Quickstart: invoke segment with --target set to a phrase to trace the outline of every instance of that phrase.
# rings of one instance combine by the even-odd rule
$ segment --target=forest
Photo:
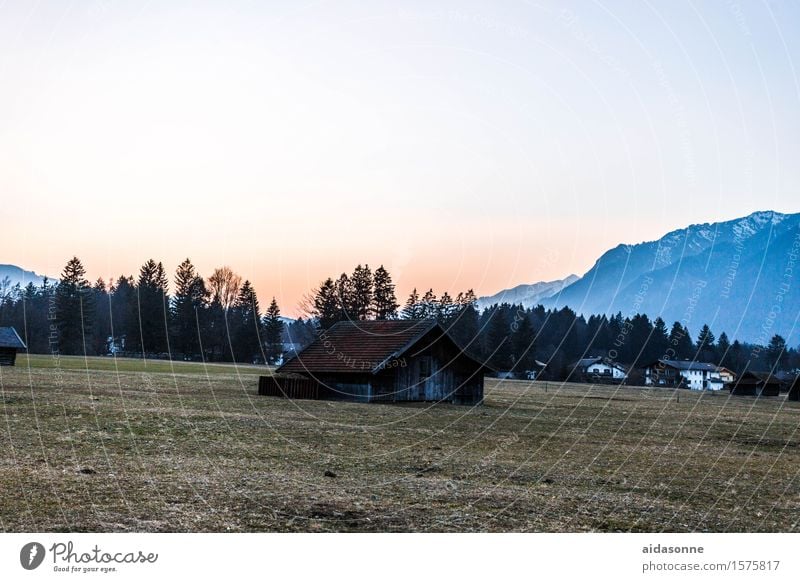
[[[305,316],[293,321],[283,318],[274,296],[263,312],[253,285],[228,267],[219,267],[204,279],[188,258],[180,264],[173,276],[172,292],[164,265],[151,259],[142,265],[137,276],[121,276],[108,283],[100,279],[90,285],[82,262],[76,256],[66,264],[59,280],[23,287],[0,281],[0,326],[14,326],[26,342],[30,352],[75,355],[106,355],[112,353],[123,356],[274,364],[308,344],[318,332],[344,320],[437,318],[464,350],[498,370],[521,372],[531,369],[536,361],[548,363],[543,378],[558,380],[569,378],[572,363],[584,357],[605,357],[623,364],[632,372],[629,382],[636,383],[636,370],[658,359],[689,359],[724,366],[738,373],[744,370],[792,370],[800,368],[800,354],[776,334],[766,347],[732,340],[723,330],[717,337],[708,325],[701,325],[694,336],[686,323],[676,321],[669,325],[659,317],[652,319],[645,314],[581,315],[566,307],[560,309],[528,308],[503,302],[479,311],[475,294],[471,289],[456,294],[412,291],[402,306],[398,302],[390,273],[382,265],[373,271],[368,265],[358,265],[351,273],[325,279],[302,300],[300,307]]]

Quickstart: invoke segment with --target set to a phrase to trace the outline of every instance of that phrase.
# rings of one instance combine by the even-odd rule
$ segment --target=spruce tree
[[[276,363],[283,353],[283,341],[284,323],[280,316],[280,310],[275,298],[273,297],[264,318],[264,340],[267,363],[272,364]]]
[[[260,309],[256,292],[249,281],[245,280],[240,289],[232,310],[231,326],[233,353],[236,361],[248,363],[253,363],[254,357],[261,354],[260,338],[262,332]]]
[[[175,278],[175,294],[171,304],[172,335],[175,352],[179,354],[185,359],[192,359],[201,352],[200,343],[204,321],[204,311],[207,305],[209,294],[204,281],[197,273],[191,261],[187,258],[177,268]]]
[[[320,286],[314,295],[313,302],[313,314],[320,328],[324,330],[329,328],[341,319],[341,315],[340,300],[336,283],[331,278],[327,278]]]
[[[414,288],[408,298],[402,311],[403,318],[408,319],[419,319],[421,315],[420,300],[419,295],[416,288]]]
[[[780,371],[786,359],[786,349],[787,351],[786,341],[782,336],[775,334],[771,339],[767,348],[768,365],[770,370]]]
[[[351,318],[358,320],[365,320],[370,319],[373,315],[372,311],[373,301],[373,276],[369,265],[358,265],[354,270],[350,280],[350,289],[349,312]]]
[[[153,353],[163,353],[168,350],[169,310],[168,282],[164,268],[162,263],[150,259],[141,267],[137,283],[138,303],[138,317],[140,330],[139,339],[139,346],[144,354]]]
[[[92,291],[85,276],[86,272],[81,262],[77,257],[73,257],[65,266],[55,293],[56,318],[58,330],[58,345],[61,352],[65,354],[86,354],[88,348],[91,344],[91,333],[93,325],[94,309]]]
[[[375,271],[373,280],[374,284],[373,301],[372,310],[375,318],[379,320],[394,319],[397,317],[397,313],[398,305],[395,293],[395,286],[388,271],[382,265]]]

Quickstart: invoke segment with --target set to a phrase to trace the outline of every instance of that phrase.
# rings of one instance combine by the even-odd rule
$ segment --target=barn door
[[[428,356],[423,356],[418,359],[418,373],[416,383],[417,395],[415,399],[422,401],[427,400],[428,390],[428,386],[431,382],[431,358]]]

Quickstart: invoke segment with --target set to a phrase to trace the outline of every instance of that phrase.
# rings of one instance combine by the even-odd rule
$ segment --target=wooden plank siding
[[[319,399],[321,394],[320,385],[316,380],[309,378],[287,377],[285,376],[276,375],[272,376],[259,376],[259,387],[258,391],[259,395],[272,396],[301,399]]]

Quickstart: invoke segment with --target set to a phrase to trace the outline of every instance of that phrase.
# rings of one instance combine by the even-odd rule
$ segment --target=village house
[[[15,366],[16,355],[18,350],[25,350],[28,348],[19,335],[14,327],[0,327],[0,365],[7,366]]]
[[[645,386],[687,388],[693,390],[711,390],[715,391],[723,389],[725,382],[724,378],[734,378],[733,373],[725,368],[721,368],[713,364],[686,360],[659,360],[645,367]]]
[[[610,359],[601,357],[590,357],[581,359],[570,366],[570,379],[573,381],[598,383],[620,383],[627,379],[627,372],[626,368]]]
[[[290,360],[278,368],[273,376],[261,376],[259,383],[259,394],[300,398],[353,400],[362,402],[441,401],[459,404],[477,404],[483,402],[484,374],[491,371],[486,365],[465,353],[436,320],[382,320],[378,321],[343,321],[322,332],[316,340]]]
[[[533,364],[531,365],[529,369],[525,371],[525,378],[529,380],[537,380],[541,375],[544,371],[548,364],[542,362],[538,360],[534,360]]]

